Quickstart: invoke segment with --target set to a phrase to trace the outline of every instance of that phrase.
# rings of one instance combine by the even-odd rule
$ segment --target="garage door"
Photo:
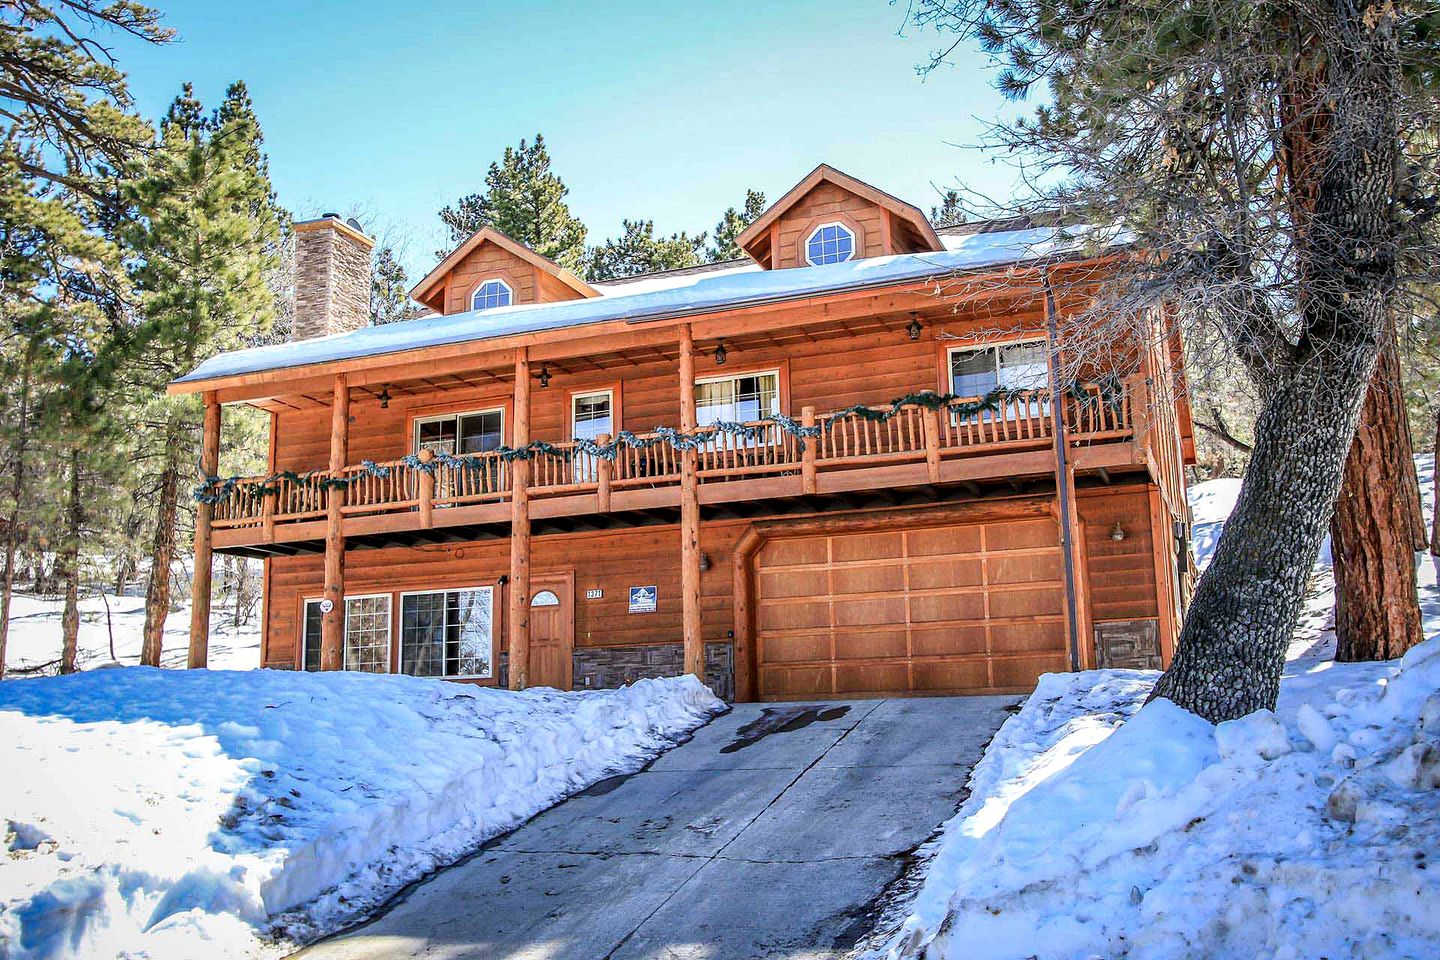
[[[760,696],[771,699],[848,695],[954,693],[1031,688],[1040,673],[1067,669],[1062,563],[1056,523],[1044,518],[941,527],[770,540],[758,551],[756,564],[756,656]]]

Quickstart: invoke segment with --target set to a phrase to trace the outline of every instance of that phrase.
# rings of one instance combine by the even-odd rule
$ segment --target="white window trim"
[[[578,437],[576,414],[577,402],[583,398],[604,395],[609,399],[610,417],[612,421],[613,433],[617,431],[615,393],[614,388],[602,388],[593,390],[583,390],[572,393],[570,400],[570,434],[572,439]]]
[[[722,374],[696,378],[695,385],[723,382],[736,380],[749,377],[755,377],[774,376],[776,385],[776,413],[785,413],[785,398],[782,394],[783,381],[779,368],[746,371],[738,371],[732,374]],[[698,399],[696,405],[698,411]],[[767,413],[762,416],[771,415]]]
[[[346,595],[342,603],[342,642],[341,647],[342,659],[341,670],[347,669],[345,635],[347,631],[348,615],[345,606],[351,600],[384,598],[386,602],[387,616],[390,622],[390,637],[387,649],[387,673],[395,673],[394,665],[389,654],[393,648],[395,637],[394,606],[392,594],[388,593],[372,593],[366,594]],[[302,614],[300,626],[300,668],[303,673],[308,649],[308,642],[305,629],[305,611],[310,603],[321,603],[324,597],[302,597]]]
[[[1046,337],[1040,336],[1000,341],[995,341],[965,345],[947,346],[944,372],[947,388],[946,392],[953,392],[954,388],[953,355],[958,352],[973,353],[985,350],[997,351],[1009,347],[1048,342]],[[1047,352],[1046,358],[1047,372],[1051,358]],[[1044,389],[1048,389],[1050,385],[1048,377]]]
[[[498,405],[488,407],[416,417],[413,421],[412,430],[412,443],[411,450],[412,454],[418,454],[420,450],[420,429],[422,424],[452,419],[457,421],[456,425],[457,437],[455,446],[459,447],[458,420],[464,417],[494,412],[500,414],[500,436],[503,445],[506,432],[505,405]],[[457,450],[455,456],[463,455]]]
[[[498,609],[497,605],[498,589],[494,584],[476,584],[470,585],[406,591],[401,591],[399,595],[403,621],[403,605],[405,597],[453,592],[488,590],[491,595],[491,613],[490,656],[491,670],[488,676],[481,674],[443,674],[436,679],[457,680],[496,680],[496,642]],[[404,659],[404,649],[403,622],[397,628],[400,664],[399,672],[403,673]]]
[[[809,248],[816,235],[820,233],[825,227],[838,227],[843,230],[849,235],[851,242],[851,255],[843,260],[834,261],[831,263],[841,263],[853,261],[858,255],[858,238],[856,230],[844,221],[835,220],[822,223],[813,228],[806,237],[803,246],[804,258],[806,263],[811,266],[832,265],[817,263],[811,259]]]
[[[472,287],[467,297],[470,311],[476,310],[499,309],[500,307],[479,308],[475,306],[475,298],[486,285],[492,283],[497,283],[504,287],[509,296],[509,303],[502,306],[515,306],[515,292],[510,283],[500,276],[491,276],[480,280]]]

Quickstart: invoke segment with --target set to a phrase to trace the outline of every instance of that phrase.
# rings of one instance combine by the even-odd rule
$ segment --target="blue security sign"
[[[631,614],[656,612],[658,596],[658,589],[656,585],[634,586],[629,588],[629,599],[628,612]]]

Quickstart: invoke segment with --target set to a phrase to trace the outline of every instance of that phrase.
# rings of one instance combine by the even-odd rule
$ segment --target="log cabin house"
[[[296,225],[300,269],[293,342],[216,356],[170,386],[173,393],[202,393],[205,408],[191,661],[205,663],[211,551],[264,558],[263,666],[397,672],[500,685],[589,689],[689,671],[727,698],[746,700],[1026,691],[1042,672],[1105,666],[1164,666],[1173,652],[1191,573],[1183,468],[1195,455],[1177,348],[1131,345],[1132,367],[1122,380],[1060,382],[1057,317],[1081,311],[1105,264],[1061,229],[995,222],[936,230],[916,207],[823,164],[769,208],[739,239],[749,259],[591,284],[498,232],[484,228],[447,256],[411,293],[431,314],[379,327],[368,324],[369,237],[335,215]],[[270,414],[268,476],[215,478],[223,406],[247,403]]]

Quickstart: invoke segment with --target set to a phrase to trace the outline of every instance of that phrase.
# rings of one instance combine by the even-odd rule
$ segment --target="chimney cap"
[[[292,226],[296,233],[304,233],[313,231],[330,230],[344,234],[367,249],[373,248],[376,239],[367,235],[361,225],[353,218],[345,220],[335,213],[326,213],[315,219],[294,222]]]

